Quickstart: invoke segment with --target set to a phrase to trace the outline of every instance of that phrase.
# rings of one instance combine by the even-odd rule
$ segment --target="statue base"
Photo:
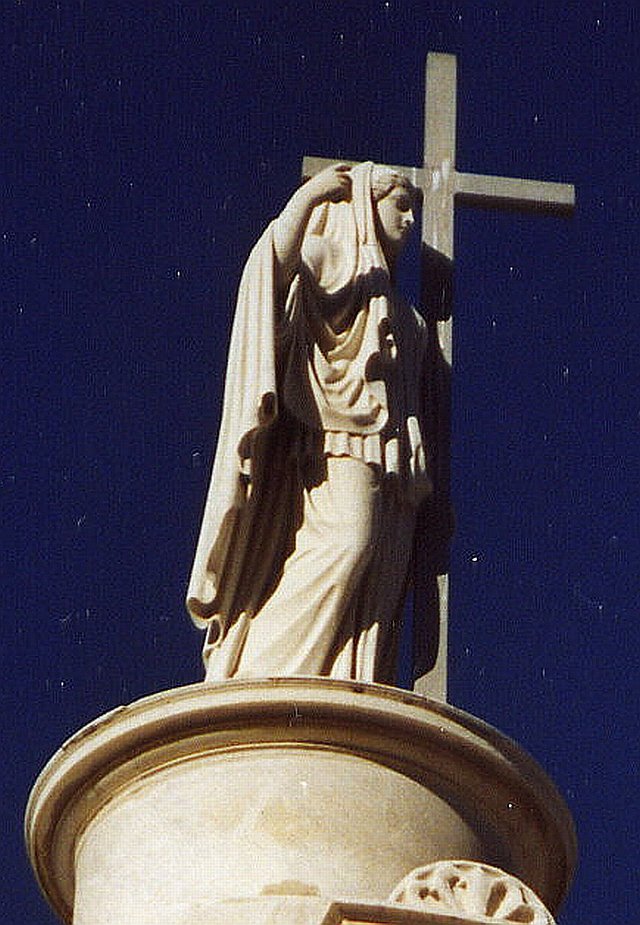
[[[27,811],[26,832],[31,860],[45,895],[64,921],[78,925],[225,925],[281,923],[400,922],[439,925],[442,917],[389,905],[386,898],[411,869],[447,858],[463,858],[497,866],[524,880],[553,911],[566,893],[576,856],[572,818],[552,783],[528,755],[492,728],[455,708],[393,688],[318,678],[286,678],[195,685],[163,692],[110,712],[73,736],[51,760],[34,786]],[[458,925],[449,914],[446,925]]]

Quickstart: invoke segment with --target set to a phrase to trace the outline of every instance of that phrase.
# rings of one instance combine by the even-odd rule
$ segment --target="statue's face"
[[[383,247],[394,256],[400,252],[407,240],[415,221],[414,210],[414,200],[409,190],[402,186],[394,186],[389,193],[376,203],[376,208],[378,223],[378,231]]]

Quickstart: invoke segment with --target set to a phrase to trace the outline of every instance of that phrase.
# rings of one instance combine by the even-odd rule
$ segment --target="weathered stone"
[[[426,913],[432,912],[458,916],[469,922],[490,923],[501,921],[522,923],[526,925],[555,925],[551,914],[532,890],[522,881],[498,868],[466,860],[441,860],[410,872],[390,895],[389,901]]]

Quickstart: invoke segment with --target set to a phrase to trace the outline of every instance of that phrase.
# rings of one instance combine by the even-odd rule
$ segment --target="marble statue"
[[[350,168],[342,164],[322,170],[298,189],[277,219],[270,224],[249,256],[240,285],[230,347],[221,429],[188,595],[188,608],[196,624],[207,629],[204,650],[207,682],[239,677],[310,675],[393,683],[403,603],[410,576],[417,510],[431,490],[426,445],[426,368],[427,328],[424,319],[394,291],[395,264],[412,228],[419,193],[405,176],[366,162]]]

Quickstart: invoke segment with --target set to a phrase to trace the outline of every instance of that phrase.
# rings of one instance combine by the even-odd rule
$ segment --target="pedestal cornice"
[[[349,761],[344,774],[363,768],[383,775],[387,790],[396,781],[429,794],[432,802],[424,818],[442,811],[445,828],[455,816],[453,840],[467,840],[456,854],[495,864],[527,882],[551,910],[555,910],[568,889],[577,851],[572,820],[561,796],[537,763],[513,742],[480,720],[452,707],[393,688],[317,678],[298,678],[229,682],[219,685],[195,685],[162,692],[116,709],[80,730],[55,754],[35,783],[27,809],[26,836],[30,857],[42,889],[60,916],[71,922],[78,855],[88,833],[131,793],[140,792],[153,780],[191,773],[199,762],[264,760],[264,756],[301,755],[308,763],[331,756],[332,768]],[[329,899],[362,902],[385,902],[385,895],[329,895]],[[437,858],[417,857],[414,866]],[[375,817],[375,794],[371,794],[371,811]],[[420,819],[408,819],[406,825],[419,825]],[[263,786],[257,776],[254,788]]]

